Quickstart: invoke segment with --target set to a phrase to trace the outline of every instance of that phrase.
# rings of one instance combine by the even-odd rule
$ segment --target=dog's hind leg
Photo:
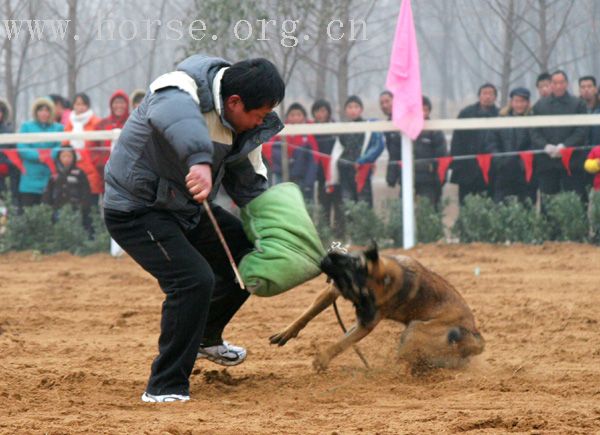
[[[280,346],[284,345],[292,338],[296,337],[298,334],[307,324],[311,320],[334,302],[339,297],[339,293],[335,287],[329,286],[328,288],[321,292],[306,311],[283,331],[273,335],[269,339],[271,344],[276,344]]]
[[[336,356],[343,352],[351,346],[355,344],[370,333],[380,321],[381,317],[377,315],[368,325],[362,325],[359,323],[355,324],[345,335],[341,340],[327,348],[327,349],[318,353],[313,362],[313,367],[318,371],[324,371],[328,366],[331,360]]]
[[[410,363],[414,371],[430,368],[446,367],[451,368],[458,368],[464,366],[468,361],[469,357],[483,351],[484,343],[480,335],[471,332],[453,322],[435,319],[428,321],[412,321],[402,333],[398,353],[398,357]]]

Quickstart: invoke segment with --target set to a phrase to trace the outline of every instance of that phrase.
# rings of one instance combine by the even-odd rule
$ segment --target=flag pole
[[[415,245],[415,238],[416,230],[414,204],[414,165],[413,142],[406,134],[402,133],[402,199],[403,221],[403,249],[412,249]]]

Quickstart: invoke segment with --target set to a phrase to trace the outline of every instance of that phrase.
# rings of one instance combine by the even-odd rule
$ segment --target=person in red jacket
[[[584,165],[585,170],[589,173],[595,175],[593,182],[593,186],[595,191],[600,191],[600,146],[595,146],[588,155]]]
[[[69,145],[79,153],[81,157],[76,165],[86,174],[96,205],[98,202],[99,194],[103,192],[103,178],[100,172],[96,166],[93,159],[93,151],[95,148],[95,142],[73,139],[62,144]],[[100,118],[96,116],[91,108],[91,102],[89,96],[84,93],[78,93],[73,100],[73,110],[70,114],[69,119],[65,127],[65,132],[74,132],[95,131]]]
[[[296,183],[302,191],[304,197],[307,202],[312,202],[314,194],[314,185],[316,180],[318,165],[317,167],[318,144],[313,135],[295,135],[281,136],[277,135],[268,142],[263,145],[262,152],[269,165],[273,179],[274,185],[285,181],[290,181]],[[286,124],[302,124],[307,122],[307,113],[305,108],[299,103],[293,103],[289,107],[286,113]],[[289,180],[283,180],[282,148],[287,143],[288,171]]]
[[[96,130],[105,130],[122,129],[129,117],[130,102],[128,94],[122,90],[116,90],[109,99],[110,115],[99,122],[96,127]],[[102,178],[102,186],[101,193],[104,193],[104,168],[108,160],[113,143],[110,139],[105,141],[95,141],[95,149],[93,153],[93,161]]]

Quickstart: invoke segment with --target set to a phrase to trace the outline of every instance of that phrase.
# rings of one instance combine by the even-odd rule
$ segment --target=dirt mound
[[[321,434],[522,433],[600,434],[600,280],[598,276],[600,248],[573,244],[549,244],[542,246],[496,246],[476,245],[430,245],[415,248],[409,253],[451,281],[474,309],[487,349],[464,370],[439,370],[417,377],[393,359],[401,325],[386,321],[358,345],[373,368],[368,371],[354,352],[349,351],[334,360],[326,373],[314,373],[311,364],[315,349],[337,340],[342,335],[332,310],[325,311],[282,349],[268,345],[268,337],[281,329],[303,311],[325,284],[322,276],[284,295],[269,299],[251,298],[228,328],[226,338],[249,349],[246,363],[225,370],[206,361],[199,361],[191,378],[191,401],[183,404],[149,405],[140,402],[153,356],[156,352],[162,294],[153,279],[129,259],[114,259],[104,255],[81,258],[63,254],[45,257],[30,253],[9,254],[0,259],[0,433],[272,434],[309,433]],[[347,326],[353,321],[353,309],[347,302],[339,304]]]

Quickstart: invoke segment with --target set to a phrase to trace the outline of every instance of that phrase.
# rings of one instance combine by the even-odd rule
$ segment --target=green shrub
[[[111,237],[99,212],[92,213],[92,221],[93,235],[92,239],[87,236],[79,253],[83,255],[87,255],[95,253],[104,253],[110,251],[110,243]]]
[[[498,213],[497,206],[488,196],[467,195],[461,208],[459,216],[452,229],[452,233],[458,237],[462,243],[481,242],[496,243],[503,242],[500,225],[500,219]]]
[[[9,215],[5,233],[3,236],[3,244],[2,248],[4,252],[12,250],[36,250],[42,252],[52,252],[52,247],[54,243],[54,230],[52,220],[53,211],[51,207],[46,205],[25,207],[22,215],[18,216],[14,214]]]
[[[416,203],[415,212],[415,217],[417,232],[417,243],[430,243],[438,241],[444,237],[443,213],[435,210],[435,208],[427,198],[420,197]],[[384,229],[385,238],[392,241],[393,247],[399,247],[403,246],[403,209],[401,199],[394,199],[386,202],[385,231]]]
[[[441,211],[436,211],[435,207],[431,203],[428,198],[420,197],[417,202],[415,212],[416,214],[417,238],[418,243],[430,243],[438,241],[444,237],[443,212]]]
[[[83,227],[81,214],[79,211],[73,210],[70,206],[66,206],[57,211],[56,221],[52,228],[53,239],[49,252],[55,252],[68,251],[75,254],[79,254],[83,249],[85,242],[89,239],[89,235]]]
[[[75,254],[89,254],[97,252],[109,252],[110,237],[97,209],[92,212],[92,217],[94,232],[93,239],[83,227],[80,212],[66,206],[57,212],[55,222],[53,224],[53,209],[49,206],[44,204],[24,208],[22,215],[16,215],[15,210],[9,215],[4,234],[0,236],[0,252],[28,250],[38,251],[44,254],[65,251]]]
[[[372,240],[380,241],[385,235],[385,225],[375,212],[366,202],[362,201],[356,202],[346,201],[344,206],[346,221],[346,235],[350,238],[352,243],[358,245],[366,245]]]
[[[554,195],[543,197],[544,213],[548,223],[551,240],[582,242],[587,239],[589,229],[587,216],[582,203],[578,195],[573,192],[565,192]]]
[[[528,200],[524,205],[515,197],[509,197],[505,202],[495,203],[486,196],[478,196],[468,195],[465,200],[465,204],[461,207],[459,216],[452,230],[454,235],[458,236],[461,242],[465,243],[476,242],[499,243],[511,242],[534,243],[541,243],[548,238],[548,225],[544,217],[538,213]]]
[[[384,235],[387,240],[391,240],[392,246],[397,247],[403,247],[403,214],[402,202],[398,199],[387,200],[385,204],[385,209],[387,212],[385,219]]]
[[[543,216],[538,213],[529,200],[524,204],[519,201],[516,197],[509,197],[507,201],[497,206],[499,221],[498,231],[499,233],[497,238],[501,241],[512,242],[518,242],[532,244],[538,244],[548,239],[548,225]]]

